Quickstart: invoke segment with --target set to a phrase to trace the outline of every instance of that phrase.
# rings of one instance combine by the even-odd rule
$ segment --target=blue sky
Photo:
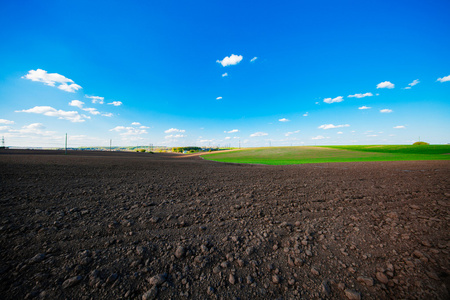
[[[112,138],[113,145],[222,146],[269,146],[348,144],[409,144],[419,139],[438,144],[450,143],[450,32],[450,1],[245,1],[74,1],[0,1],[0,135],[4,136],[7,146],[59,147],[64,145],[64,134],[69,134],[69,146],[107,146]]]

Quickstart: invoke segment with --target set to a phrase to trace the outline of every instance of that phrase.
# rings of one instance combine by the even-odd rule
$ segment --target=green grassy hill
[[[394,161],[417,160],[450,160],[450,145],[423,145],[419,146],[405,145],[375,145],[371,146],[327,146],[311,147],[307,146],[295,147],[276,147],[254,148],[245,149],[219,153],[215,153],[202,155],[204,159],[223,162],[263,164],[272,165],[283,165],[313,163],[347,162],[370,161]]]

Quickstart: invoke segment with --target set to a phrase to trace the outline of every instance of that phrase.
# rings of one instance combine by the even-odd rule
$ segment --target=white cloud
[[[344,101],[343,97],[341,96],[337,96],[339,97],[331,98],[326,98],[325,97],[324,102],[329,104],[334,103],[338,103]]]
[[[290,132],[285,133],[286,138],[287,137],[293,134],[299,133],[300,131],[301,130],[296,130],[298,131]]]
[[[336,133],[338,134],[342,134],[344,133],[340,131],[338,132]]]
[[[320,126],[317,128],[326,130],[328,129],[332,129],[339,128],[348,127],[351,125],[347,124],[339,125],[327,124],[325,124]]]
[[[175,128],[171,128],[163,132],[168,133],[178,132],[183,133],[186,131],[184,130],[183,130]]]
[[[373,94],[369,92],[367,93],[362,94],[360,93],[358,94],[348,95],[349,98],[360,98],[369,97],[373,96]]]
[[[216,100],[221,100],[223,98],[221,97],[217,97]]]
[[[310,114],[307,112],[302,115],[305,117],[306,117]]]
[[[226,137],[223,139],[227,140],[231,139],[231,137]]]
[[[57,73],[47,73],[47,71],[40,69],[35,70],[31,70],[24,76],[21,77],[27,79],[34,81],[41,82],[49,86],[55,87],[55,84],[58,84],[57,88],[69,92],[74,92],[82,87],[74,83],[74,81],[64,76]]]
[[[367,135],[367,137],[377,137],[379,135],[373,134],[371,135]]]
[[[371,109],[371,107],[363,106],[359,107],[358,109],[362,110]]]
[[[96,104],[94,103],[104,104],[104,97],[96,96],[89,96],[87,95],[84,97],[89,98],[90,98],[92,102],[92,103]]]
[[[251,134],[250,137],[256,137],[267,136],[268,134],[269,133],[261,132],[258,132]]]
[[[46,116],[58,117],[58,119],[64,119],[68,120],[72,122],[83,122],[90,117],[88,117],[84,115],[80,115],[77,111],[68,111],[58,110],[52,107],[48,106],[35,106],[35,107],[27,110],[15,111],[16,112],[34,113],[38,114],[42,114]]]
[[[230,57],[226,56],[222,61],[218,60],[215,62],[222,64],[223,67],[231,65],[235,65],[239,63],[243,58],[243,56],[241,55],[236,55],[232,54]]]
[[[133,125],[138,126],[142,124],[138,122],[137,122],[132,122],[131,125]]]
[[[394,84],[389,81],[384,81],[386,82],[382,82],[377,85],[377,89],[384,88],[392,89],[396,86]]]
[[[318,140],[325,139],[325,137],[320,135],[319,135],[315,137],[312,137],[312,140]]]
[[[4,119],[0,119],[0,124],[14,124],[14,121],[12,121]]]
[[[280,122],[288,122],[291,120],[284,118],[277,120]]]
[[[139,128],[143,129],[147,129],[151,127],[145,126],[140,126]]]
[[[383,109],[379,111],[382,113],[391,113],[394,111],[390,109]]]
[[[228,76],[228,73],[224,73],[223,75],[222,73],[222,77],[224,77]]]
[[[139,129],[134,127],[116,126],[115,128],[108,130],[111,131],[119,132],[121,136],[135,136],[149,133],[144,129]]]
[[[408,85],[412,87],[413,86],[417,85],[417,84],[421,82],[417,79],[412,82],[408,84]]]
[[[174,135],[169,135],[165,136],[165,139],[174,139],[186,137],[186,135],[178,134]]]
[[[68,104],[71,106],[78,107],[78,108],[88,112],[93,115],[100,115],[101,113],[95,108],[85,108],[84,105],[85,103],[79,100],[73,100]],[[108,117],[112,116],[112,113],[103,113],[102,116],[108,116]]]
[[[441,82],[441,83],[450,81],[450,75],[446,76],[445,76],[441,78],[438,78],[437,81]]]
[[[253,62],[257,60],[258,58],[257,57],[253,57],[250,61],[251,62]]]
[[[0,131],[8,131],[12,128],[10,126],[0,126]]]
[[[238,129],[234,129],[229,131],[223,131],[226,133],[236,133],[240,131]]]
[[[403,125],[399,125],[392,128],[397,129],[404,129],[407,127]]]
[[[121,101],[114,101],[110,103],[107,103],[110,105],[119,106],[123,104]]]
[[[72,106],[77,107],[81,109],[83,109],[84,102],[83,102],[79,100],[71,100],[73,101],[69,102],[69,105]]]

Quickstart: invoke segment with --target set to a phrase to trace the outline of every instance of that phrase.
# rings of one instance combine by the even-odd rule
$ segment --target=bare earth
[[[449,299],[450,249],[450,161],[347,163],[277,166],[226,164],[206,161],[197,156],[162,154],[99,152],[71,152],[67,155],[54,151],[0,150],[0,295],[5,299],[181,299],[360,299]]]

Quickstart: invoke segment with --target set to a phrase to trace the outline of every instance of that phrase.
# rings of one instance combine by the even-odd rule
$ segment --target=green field
[[[376,161],[440,160],[450,160],[450,145],[422,145],[418,146],[408,145],[373,145],[369,146],[312,146],[252,148],[218,153],[214,153],[202,155],[204,159],[222,162],[262,164],[271,165],[284,165],[314,163],[349,162]]]

